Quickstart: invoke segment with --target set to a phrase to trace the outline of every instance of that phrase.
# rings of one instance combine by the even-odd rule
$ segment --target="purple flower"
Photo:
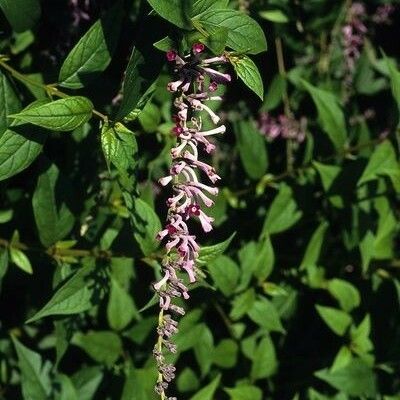
[[[215,145],[210,141],[213,136],[226,132],[226,125],[219,125],[221,119],[212,109],[209,104],[214,101],[222,101],[221,97],[212,95],[218,88],[218,83],[230,82],[231,76],[216,69],[216,67],[227,62],[226,57],[203,58],[205,47],[202,43],[193,44],[191,54],[181,57],[174,49],[167,52],[167,60],[174,64],[176,79],[168,83],[167,90],[175,94],[174,105],[178,111],[172,118],[175,124],[171,132],[177,139],[177,143],[171,150],[172,165],[167,176],[161,178],[159,182],[163,187],[172,184],[173,193],[167,200],[168,211],[167,222],[164,229],[157,234],[157,240],[165,240],[166,255],[163,261],[163,278],[153,285],[160,298],[159,304],[161,309],[158,328],[158,340],[154,351],[159,373],[156,390],[164,400],[169,381],[173,379],[175,370],[172,365],[166,364],[163,351],[176,352],[176,347],[171,340],[177,331],[177,322],[172,319],[172,314],[185,314],[184,309],[173,302],[175,298],[189,299],[188,289],[180,277],[181,273],[186,273],[190,284],[196,282],[196,262],[200,249],[195,235],[191,234],[189,227],[191,220],[198,221],[205,233],[212,231],[213,218],[207,215],[205,211],[215,203],[211,197],[218,195],[218,190],[214,185],[220,178],[213,167],[199,158],[201,152],[210,153],[215,150]],[[216,127],[203,131],[203,122],[206,118]],[[211,184],[202,183],[202,177],[206,177]]]
[[[389,4],[383,4],[385,5],[380,5],[377,9],[375,13],[372,17],[373,22],[377,24],[391,24],[392,22],[391,17],[395,10],[395,5]]]
[[[342,28],[342,42],[344,51],[345,67],[346,71],[345,78],[345,82],[349,87],[352,82],[352,77],[355,67],[357,61],[361,55],[361,51],[364,45],[367,29],[363,21],[366,17],[366,12],[364,4],[359,2],[353,3],[348,12],[346,24]]]
[[[307,120],[303,117],[298,121],[292,117],[289,117],[285,115],[281,115],[276,118],[272,117],[267,113],[261,113],[259,119],[258,123],[258,127],[261,133],[267,137],[267,139],[271,141],[279,137],[279,136],[284,139],[290,139],[295,140],[300,143],[304,141],[306,134]]]

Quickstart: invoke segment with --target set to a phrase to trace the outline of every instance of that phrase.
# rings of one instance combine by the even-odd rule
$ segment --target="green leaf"
[[[9,252],[10,250],[10,257],[12,262],[19,268],[25,272],[29,274],[33,274],[33,272],[31,264],[24,252],[16,248],[10,247]]]
[[[46,136],[42,134],[38,128],[24,124],[20,121],[13,121],[8,129],[4,132],[0,132],[0,181],[13,176],[27,168],[36,158],[41,152]],[[36,105],[39,102],[34,102],[23,110],[28,110]]]
[[[235,321],[240,319],[252,308],[255,301],[256,301],[256,297],[255,292],[253,288],[249,288],[244,292],[240,294],[235,297],[232,303],[232,308],[230,314],[230,318]]]
[[[233,260],[226,256],[220,254],[220,256],[208,264],[208,269],[216,287],[227,297],[228,297],[234,292],[237,285],[240,273],[239,268]]]
[[[137,163],[137,155],[138,149],[136,139],[133,132],[128,129],[121,123],[117,123],[114,125],[105,124],[102,128],[101,133],[101,141],[104,155],[108,165],[113,164],[121,173],[131,175]]]
[[[266,143],[264,138],[258,130],[257,130],[253,121],[242,120],[234,124],[234,131],[236,138],[241,161],[244,168],[248,176],[253,179],[259,179],[266,173],[268,166],[268,156],[266,148]]]
[[[342,151],[347,141],[347,131],[343,112],[336,97],[331,93],[325,90],[316,87],[303,80],[302,81],[305,88],[310,94],[317,108],[319,117],[323,130],[325,131],[337,150]]]
[[[119,336],[115,333],[107,331],[98,331],[94,332],[91,332],[84,334],[79,333],[74,336],[73,343],[84,350],[91,358],[100,363],[103,363],[109,367],[111,367],[118,359],[122,352],[122,342]]]
[[[353,359],[348,365],[343,368],[334,371],[330,371],[327,369],[321,370],[315,373],[315,376],[324,381],[336,389],[351,396],[360,397],[377,398],[377,388],[376,377],[374,371],[362,361],[358,359]]]
[[[157,379],[157,372],[154,368],[150,368],[136,369],[132,368],[127,375],[123,389],[122,395],[120,400],[158,400],[159,396],[155,393],[154,388],[154,384]]]
[[[12,220],[14,213],[12,209],[8,209],[10,210],[0,210],[0,224],[3,224],[8,222]]]
[[[232,64],[238,76],[245,84],[249,88],[263,100],[264,95],[264,91],[263,82],[258,68],[256,64],[246,55],[240,56],[233,56],[229,57],[229,60]]]
[[[32,199],[32,203],[34,215],[39,234],[40,240],[46,248],[65,238],[70,232],[73,227],[75,220],[74,216],[67,203],[71,202],[71,198],[72,188],[70,182],[66,178],[61,175],[59,170],[55,164],[48,163],[45,170],[40,175]]]
[[[50,364],[42,364],[42,360],[40,355],[21,344],[14,336],[11,336],[14,346],[18,356],[18,364],[21,374],[21,380],[22,392],[24,399],[35,400],[42,400],[50,397],[51,383],[49,377]]]
[[[138,119],[145,132],[151,133],[156,132],[161,121],[161,117],[160,110],[157,106],[150,102],[148,102],[139,115]]]
[[[247,385],[240,385],[235,388],[229,389],[225,389],[225,392],[229,394],[230,398],[230,400],[261,400],[262,398],[262,390],[259,388],[255,386]]]
[[[250,319],[261,327],[266,329],[271,332],[273,331],[280,332],[284,332],[284,329],[277,311],[274,305],[267,298],[263,297],[258,300],[254,302],[253,306],[251,308],[248,312]]]
[[[269,235],[266,233],[260,240],[260,241],[257,245],[257,254],[255,259],[253,273],[260,283],[261,282],[265,281],[270,275],[272,273],[275,261],[275,256],[271,241]]]
[[[48,103],[35,106],[28,108],[17,114],[9,115],[12,117],[22,121],[27,122],[55,131],[71,131],[89,121],[92,115],[93,105],[89,99],[79,96],[68,97]]]
[[[369,230],[368,230],[364,237],[360,242],[359,247],[361,255],[362,267],[363,274],[364,272],[365,274],[368,270],[369,265],[374,256],[374,251],[375,237],[373,233]]]
[[[214,400],[214,395],[219,385],[221,376],[219,374],[212,382],[203,388],[193,396],[189,399],[192,400]]]
[[[91,299],[93,292],[93,286],[90,281],[91,280],[90,276],[93,272],[93,266],[87,266],[82,268],[71,277],[67,279],[65,283],[58,289],[46,305],[26,322],[30,323],[40,319],[46,316],[55,315],[69,315],[78,314],[88,310],[92,307]]]
[[[395,233],[398,228],[398,221],[393,212],[387,204],[386,207],[378,208],[379,218],[377,231],[375,235],[374,247],[373,252],[373,257],[377,259],[384,259],[393,257],[393,241]]]
[[[107,308],[107,316],[109,324],[111,328],[118,331],[124,329],[131,321],[137,313],[136,308],[131,297],[129,295],[120,285],[116,280],[112,278],[111,281],[111,288],[109,300]]]
[[[331,295],[336,298],[340,306],[344,311],[349,312],[360,305],[361,301],[360,294],[357,288],[347,281],[335,278],[329,281],[327,288]]]
[[[201,247],[198,258],[196,262],[199,266],[206,265],[216,259],[226,251],[236,234],[235,231],[229,238],[222,242],[215,245],[209,246],[205,246]]]
[[[334,165],[329,165],[320,163],[316,161],[313,161],[313,165],[316,169],[320,176],[323,188],[324,188],[325,192],[328,192],[332,186],[333,183],[341,171],[341,167]]]
[[[122,92],[123,98],[119,109],[115,118],[118,121],[120,121],[136,108],[143,108],[155,88],[153,85],[159,76],[163,64],[162,55],[152,47],[142,49],[134,48],[132,53],[125,73],[125,77],[123,83]]]
[[[2,250],[0,253],[0,294],[1,292],[1,286],[2,280],[4,277],[7,271],[9,262],[9,254],[7,250]]]
[[[135,199],[134,214],[132,220],[135,227],[134,236],[145,256],[149,255],[159,247],[159,241],[156,240],[156,235],[161,229],[161,223],[159,218],[153,209],[147,203],[140,199]]]
[[[212,10],[215,9],[222,9],[228,6],[229,0],[195,0],[192,7],[191,11],[191,15],[194,16],[198,15],[206,11]]]
[[[8,115],[19,112],[21,109],[21,103],[19,99],[7,77],[1,70],[0,73],[0,136],[8,128],[10,124],[10,120],[8,119]]]
[[[343,311],[334,308],[316,305],[316,309],[318,313],[331,330],[339,336],[343,336],[346,332],[352,321],[351,316],[347,313]]]
[[[204,44],[215,54],[219,56],[224,52],[228,39],[229,30],[227,28],[221,27],[207,26],[207,31],[206,29],[207,36],[201,37],[198,41]]]
[[[399,186],[398,182],[400,182],[400,166],[397,160],[395,151],[392,144],[387,140],[386,140],[377,146],[369,159],[368,163],[363,173],[358,182],[358,186],[369,181],[376,179],[381,175],[385,175],[392,179],[395,184],[396,182],[398,187]]]
[[[260,342],[255,351],[250,374],[252,381],[260,379],[268,378],[275,374],[278,364],[274,345],[269,335],[265,335]]]
[[[196,342],[194,346],[194,351],[196,359],[200,368],[201,374],[202,377],[206,376],[210,370],[213,360],[210,356],[214,351],[214,341],[212,333],[205,323],[198,326],[196,337]]]
[[[327,221],[323,221],[318,227],[313,234],[308,244],[302,261],[300,265],[300,269],[306,269],[310,266],[316,266],[318,262],[324,241],[325,233],[329,225]]]
[[[39,0],[0,0],[0,8],[1,8],[12,27],[16,32],[21,32],[25,31],[34,27],[36,23],[39,19],[41,14],[41,9]]]
[[[400,73],[397,69],[395,64],[389,59],[386,56],[385,59],[390,78],[391,84],[392,93],[397,105],[400,112]]]
[[[222,339],[215,348],[213,352],[213,357],[212,357],[214,364],[215,364],[222,368],[232,368],[236,365],[238,352],[238,345],[234,340],[230,339]]]
[[[187,367],[182,370],[182,371],[179,375],[177,381],[177,387],[180,393],[181,392],[188,392],[193,391],[198,389],[200,383],[199,382],[198,374],[194,372],[191,368]]]
[[[73,375],[72,379],[75,387],[77,391],[79,400],[92,400],[103,378],[103,374],[101,368],[97,367],[87,367],[79,371]]]
[[[162,39],[154,43],[153,46],[159,50],[166,52],[176,47],[176,42],[171,37],[167,36]]]
[[[263,31],[257,22],[242,12],[231,9],[213,9],[207,11],[192,19],[193,25],[201,31],[203,29],[207,30],[211,28],[220,27],[228,28],[228,35],[227,46],[236,51],[242,53],[257,54],[267,50],[267,42]]]
[[[82,36],[80,40],[70,52],[62,65],[59,75],[60,85],[71,89],[76,89],[84,87],[87,83],[96,78],[105,70],[111,61],[112,56],[116,46],[120,30],[122,14],[120,4],[118,2],[104,17],[93,24],[86,34]]]
[[[285,23],[289,22],[289,20],[287,16],[280,10],[271,10],[267,11],[261,11],[259,14],[262,18],[276,23]]]
[[[342,346],[339,351],[336,355],[331,367],[331,371],[333,372],[346,366],[350,363],[353,358],[352,352],[351,351],[348,347],[344,346]]]
[[[302,212],[298,210],[297,205],[293,197],[293,191],[287,184],[281,184],[278,194],[274,199],[268,211],[264,224],[262,232],[265,233],[273,234],[282,232],[288,229],[298,222],[302,215]]]
[[[375,348],[372,342],[369,337],[371,333],[371,321],[370,316],[368,313],[358,327],[354,328],[352,327],[350,332],[351,340],[351,348],[357,355],[363,356]]]
[[[154,10],[163,18],[180,28],[186,29],[190,30],[192,26],[189,15],[191,15],[193,5],[192,1],[182,0],[147,0]]]
[[[57,400],[78,400],[78,395],[76,390],[72,381],[67,375],[61,374],[58,377],[58,381],[61,386],[61,390],[60,394],[57,398]]]
[[[287,86],[287,81],[281,74],[276,74],[266,92],[266,94],[262,108],[262,111],[270,111],[274,109],[280,105],[283,99]]]
[[[337,194],[330,193],[332,186],[333,188],[337,177],[339,176],[342,171],[341,167],[335,165],[331,165],[323,164],[315,161],[311,162],[319,174],[324,191],[328,194],[330,203],[337,208],[344,208],[343,198]]]

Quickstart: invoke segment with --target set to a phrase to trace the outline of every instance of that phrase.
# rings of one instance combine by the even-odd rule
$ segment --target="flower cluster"
[[[74,27],[78,26],[81,22],[82,21],[86,21],[90,20],[89,10],[90,6],[90,0],[70,0],[69,3],[72,9],[73,25]]]
[[[267,113],[265,111],[259,115],[258,127],[261,133],[267,137],[271,141],[279,137],[286,139],[291,139],[296,141],[300,143],[304,141],[306,134],[307,121],[303,116],[299,121],[291,117],[282,114],[276,118],[273,117]]]
[[[355,67],[356,62],[359,58],[361,54],[361,50],[364,44],[367,31],[367,29],[363,21],[366,16],[366,10],[364,5],[360,2],[353,3],[348,12],[346,24],[342,27],[342,37],[347,76],[346,77],[346,83],[351,84],[351,77]]]
[[[378,7],[375,13],[372,17],[372,21],[376,24],[386,24],[388,25],[392,23],[391,17],[395,10],[395,6],[392,4],[383,4]]]
[[[178,329],[174,314],[183,315],[185,310],[174,302],[180,298],[185,300],[189,298],[188,289],[180,275],[182,271],[187,274],[189,283],[196,282],[196,270],[195,261],[199,254],[199,246],[194,235],[190,231],[188,224],[190,219],[198,219],[204,232],[211,232],[213,219],[203,211],[214,204],[211,196],[218,195],[218,190],[214,185],[220,178],[212,166],[199,159],[199,149],[209,154],[215,150],[215,146],[211,141],[211,136],[224,133],[227,127],[220,125],[220,118],[209,106],[210,102],[223,100],[215,94],[219,84],[230,82],[231,78],[229,74],[223,73],[212,67],[224,64],[228,61],[224,56],[208,58],[203,56],[205,48],[203,44],[194,44],[190,54],[181,57],[176,51],[170,50],[167,54],[168,61],[173,64],[177,80],[168,83],[167,89],[174,94],[174,105],[177,111],[173,118],[175,125],[172,132],[177,138],[177,145],[171,150],[172,164],[169,174],[159,180],[162,187],[172,183],[173,195],[167,200],[168,212],[166,227],[156,235],[158,240],[166,240],[166,256],[163,261],[163,278],[153,286],[159,296],[161,309],[158,327],[158,341],[154,349],[159,375],[155,391],[164,399],[175,399],[165,395],[168,384],[174,377],[175,367],[165,361],[164,350],[174,353],[178,350],[171,339]],[[205,130],[203,126],[205,122],[204,117],[215,126],[211,129]],[[201,182],[202,176],[206,176],[210,183],[206,184]]]

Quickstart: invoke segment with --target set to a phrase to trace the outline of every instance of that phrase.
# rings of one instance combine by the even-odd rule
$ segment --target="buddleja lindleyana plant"
[[[157,363],[159,374],[156,390],[163,400],[168,384],[174,377],[175,366],[165,363],[164,349],[173,353],[177,351],[172,337],[178,330],[178,323],[173,314],[184,315],[184,309],[174,303],[174,299],[183,297],[186,301],[189,297],[188,290],[179,275],[182,271],[187,273],[190,283],[196,282],[196,263],[200,248],[195,236],[190,231],[189,219],[198,219],[205,233],[211,232],[213,219],[206,215],[203,209],[211,207],[214,203],[209,196],[218,194],[218,188],[201,182],[202,174],[214,185],[220,178],[212,166],[201,160],[201,152],[212,153],[216,146],[210,142],[212,136],[224,133],[226,129],[225,125],[219,125],[220,119],[207,104],[211,102],[222,101],[222,97],[214,95],[219,83],[231,82],[231,76],[214,69],[218,65],[224,64],[228,61],[225,56],[207,58],[202,57],[206,46],[200,43],[193,44],[191,53],[182,57],[173,50],[168,51],[167,58],[174,66],[174,70],[177,80],[168,83],[168,90],[174,94],[174,105],[178,112],[173,117],[175,124],[173,131],[177,138],[177,146],[171,150],[172,164],[169,175],[159,180],[163,187],[172,182],[174,195],[167,200],[168,208],[167,226],[156,236],[160,240],[167,239],[166,248],[167,254],[163,261],[163,270],[164,276],[154,287],[160,297],[160,312],[157,331],[159,336],[154,352]],[[203,121],[208,118],[217,127],[204,131]]]

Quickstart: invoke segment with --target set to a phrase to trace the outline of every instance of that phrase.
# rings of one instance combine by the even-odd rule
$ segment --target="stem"
[[[71,96],[59,90],[55,85],[49,84],[41,84],[41,83],[31,79],[25,75],[16,70],[7,63],[8,58],[0,56],[0,66],[7,71],[16,79],[21,82],[25,84],[31,85],[42,89],[50,96],[55,96],[61,98],[67,98]],[[92,113],[106,123],[108,122],[108,117],[97,110],[93,109]]]
[[[275,40],[276,53],[279,73],[285,80],[287,76],[284,59],[282,41],[280,37],[277,37]],[[290,174],[293,170],[294,160],[293,144],[293,140],[287,137],[286,142],[286,160],[287,170]],[[289,96],[286,85],[283,94],[284,111],[286,116],[291,119],[292,113],[290,107]]]
[[[161,308],[158,319],[158,327],[162,327],[164,314],[164,310]],[[163,340],[161,335],[158,336],[157,345],[157,349],[159,353],[162,353],[162,340]],[[160,394],[160,396],[161,400],[165,400],[166,399],[166,395],[164,389]],[[163,376],[161,372],[159,372],[157,382],[163,382]]]

